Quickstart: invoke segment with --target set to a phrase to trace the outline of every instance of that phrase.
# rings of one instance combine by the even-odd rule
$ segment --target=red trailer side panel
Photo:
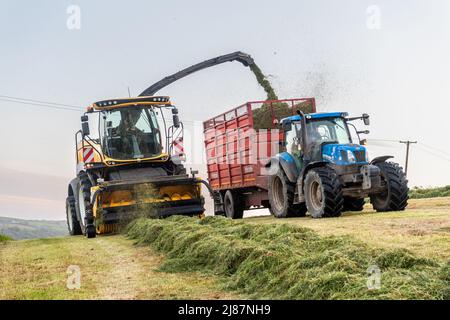
[[[282,132],[278,128],[278,124],[281,119],[295,113],[299,108],[307,112],[315,112],[315,102],[313,98],[305,98],[301,99],[290,99],[271,101],[259,101],[249,102],[204,122],[204,140],[207,159],[207,167],[209,183],[214,190],[221,190],[252,187],[267,189],[268,178],[264,173],[264,167],[272,156],[278,153],[283,136]]]

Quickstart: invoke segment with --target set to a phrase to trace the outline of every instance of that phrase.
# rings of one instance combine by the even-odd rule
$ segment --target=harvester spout
[[[178,80],[198,71],[221,64],[225,62],[237,61],[241,63],[246,67],[249,67],[254,74],[258,82],[264,89],[266,91],[268,100],[276,100],[277,98],[269,82],[263,74],[250,55],[240,51],[216,57],[191,66],[171,75],[166,77],[150,86],[139,95],[142,96],[151,96],[163,88]]]

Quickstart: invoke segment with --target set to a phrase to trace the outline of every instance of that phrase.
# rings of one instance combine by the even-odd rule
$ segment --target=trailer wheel
[[[75,205],[76,207],[75,198],[72,196],[68,196],[66,199],[66,216],[69,233],[71,235],[81,235],[82,233],[81,228],[76,216],[76,210]]]
[[[307,208],[313,218],[332,217],[337,217],[341,215],[344,200],[343,197],[343,193],[341,184],[335,171],[331,168],[327,166],[314,168],[307,173],[305,180],[305,195]]]
[[[269,209],[274,216],[278,218],[292,217],[296,216],[298,217],[305,216],[307,210],[305,204],[294,204],[295,184],[291,183],[287,178],[283,170],[280,169],[277,174],[270,177],[269,179],[268,194],[270,206]]]
[[[363,198],[356,198],[346,197],[344,198],[343,211],[362,211],[364,207],[365,201],[365,199]]]
[[[95,232],[94,219],[92,211],[92,207],[90,201],[90,197],[91,195],[90,190],[92,185],[89,178],[86,174],[81,174],[78,179],[78,184],[76,196],[76,208],[78,220],[80,224],[82,232],[86,237],[91,238],[95,237]]]
[[[243,217],[243,213],[244,209],[238,198],[231,190],[227,190],[224,197],[224,206],[225,214],[228,218],[235,219],[240,219]]]
[[[380,168],[382,183],[386,184],[383,192],[370,195],[370,200],[374,209],[379,212],[394,211],[401,211],[405,209],[407,205],[408,195],[409,189],[407,184],[408,182],[402,168],[398,164],[391,162],[382,162],[374,164]]]

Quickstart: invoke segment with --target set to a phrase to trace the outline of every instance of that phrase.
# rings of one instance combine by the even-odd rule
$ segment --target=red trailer
[[[204,139],[207,161],[208,180],[215,194],[215,214],[224,214],[231,218],[242,218],[244,210],[255,208],[269,208],[268,193],[268,176],[265,170],[265,166],[271,158],[282,150],[283,146],[280,142],[284,140],[283,133],[279,128],[278,124],[281,119],[295,114],[298,109],[308,113],[316,112],[315,102],[314,98],[301,98],[299,99],[291,99],[249,102],[217,116],[204,122]]]

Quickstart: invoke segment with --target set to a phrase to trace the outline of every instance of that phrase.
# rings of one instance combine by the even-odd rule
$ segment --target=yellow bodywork
[[[156,203],[161,204],[168,201],[176,201],[198,199],[201,195],[201,182],[193,185],[180,185],[162,186],[155,190],[153,186],[146,184],[135,185],[132,189],[128,190],[103,191],[97,192],[102,186],[95,186],[91,188],[91,194],[97,194],[96,198],[93,201],[93,214],[97,221],[101,221],[101,210],[115,208],[125,209],[129,206]],[[100,223],[97,227],[97,233],[100,234],[115,232],[118,228],[117,224],[104,224]]]
[[[176,201],[194,200],[202,198],[201,193],[201,183],[195,181],[191,184],[178,184],[174,181],[174,185],[163,185],[155,187],[147,183],[139,183],[127,185],[119,189],[105,187],[109,182],[99,182],[98,185],[91,187],[91,195],[96,195],[91,199],[92,211],[95,221],[97,234],[111,233],[118,230],[118,224],[114,222],[104,223],[102,212],[110,209],[110,211],[126,209],[131,206],[146,204],[170,202],[177,208]],[[166,152],[153,157],[147,158],[120,160],[111,158],[104,154],[101,146],[97,140],[83,137],[76,147],[77,164],[78,164],[77,170],[88,170],[94,168],[98,165],[101,167],[114,167],[133,164],[138,164],[146,162],[161,163],[168,161],[171,157]],[[141,97],[143,98],[119,99],[107,100],[94,103],[88,109],[88,113],[98,111],[133,106],[147,106],[151,107],[172,106],[169,97]],[[90,154],[92,148],[93,156]],[[89,153],[89,157],[85,156]]]

